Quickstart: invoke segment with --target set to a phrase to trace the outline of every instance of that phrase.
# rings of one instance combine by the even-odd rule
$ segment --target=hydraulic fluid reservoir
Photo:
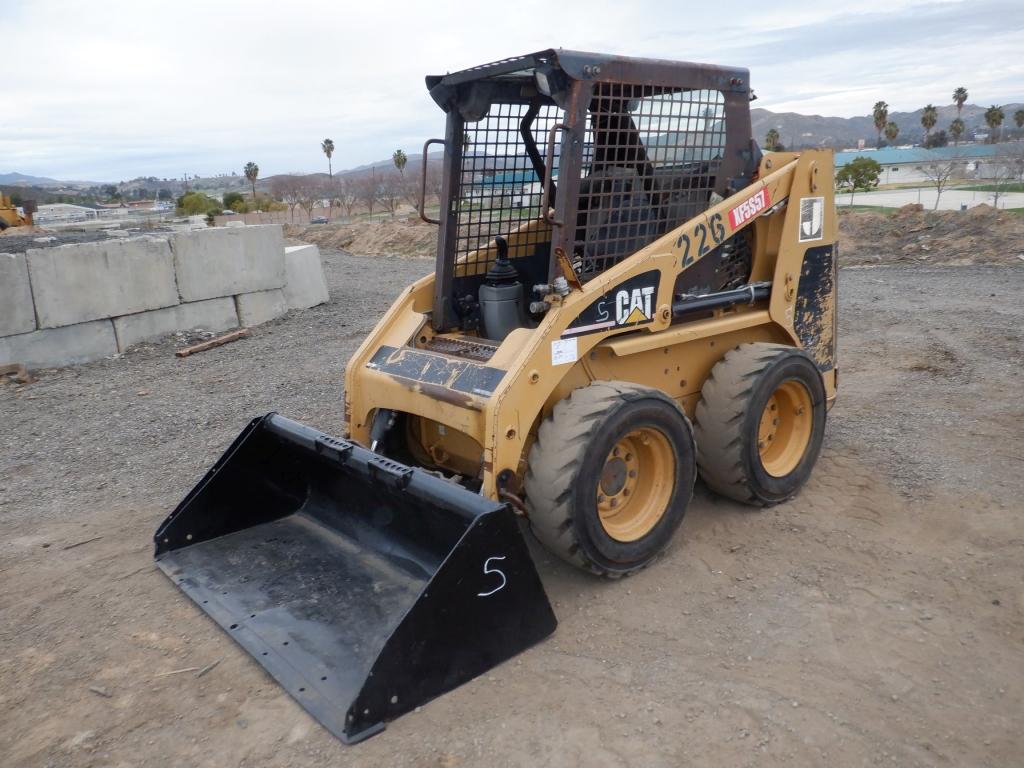
[[[527,311],[523,285],[519,280],[518,272],[508,259],[508,242],[502,237],[496,237],[496,243],[498,256],[486,274],[485,282],[479,289],[479,301],[486,339],[502,340],[514,329],[531,325]]]

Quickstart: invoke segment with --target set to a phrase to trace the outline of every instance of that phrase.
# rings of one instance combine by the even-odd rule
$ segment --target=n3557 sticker
[[[676,242],[676,247],[683,250],[682,266],[686,267],[705,255],[725,239],[725,231],[721,214],[715,213],[708,220],[708,224],[701,222],[695,225],[691,232],[680,235]]]

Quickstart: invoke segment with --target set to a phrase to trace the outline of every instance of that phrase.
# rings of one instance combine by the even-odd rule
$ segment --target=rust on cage
[[[469,333],[478,331],[476,292],[497,256],[497,238],[503,238],[524,285],[544,284],[561,272],[554,258],[556,248],[564,253],[582,284],[709,208],[713,201],[748,183],[756,166],[756,148],[750,142],[748,73],[744,69],[550,50],[503,60],[426,80],[432,97],[448,113],[432,326],[438,331],[457,328]],[[723,248],[719,266],[710,282],[732,282],[746,267],[748,247]]]

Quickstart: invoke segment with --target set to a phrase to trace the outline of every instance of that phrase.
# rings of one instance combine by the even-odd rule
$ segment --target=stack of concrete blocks
[[[326,302],[329,298],[317,246],[307,245],[285,248],[278,224],[227,229],[218,228],[120,241],[78,244],[28,250],[25,254],[0,254],[0,363],[13,362],[36,368],[85,362],[111,356],[141,342],[157,339],[178,330],[196,329],[217,332],[241,326],[250,327],[278,317],[291,309],[302,309]]]

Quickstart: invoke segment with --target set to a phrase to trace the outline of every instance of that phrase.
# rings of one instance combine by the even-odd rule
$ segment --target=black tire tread
[[[742,455],[743,423],[754,382],[779,356],[793,352],[795,348],[789,345],[768,343],[746,343],[731,349],[713,368],[702,388],[702,395],[695,412],[695,437],[698,469],[705,484],[719,494],[747,504],[765,506],[775,503],[760,499],[752,491],[743,466]]]
[[[528,457],[528,467],[524,481],[530,525],[534,534],[547,549],[572,565],[600,576],[615,578],[633,573],[650,564],[653,559],[634,571],[623,573],[610,571],[590,561],[583,553],[576,540],[571,518],[570,499],[572,486],[583,458],[585,449],[601,423],[601,417],[622,400],[640,397],[660,397],[678,407],[674,400],[659,390],[621,381],[595,381],[588,386],[575,390],[566,398],[556,404],[551,417],[543,421]]]

